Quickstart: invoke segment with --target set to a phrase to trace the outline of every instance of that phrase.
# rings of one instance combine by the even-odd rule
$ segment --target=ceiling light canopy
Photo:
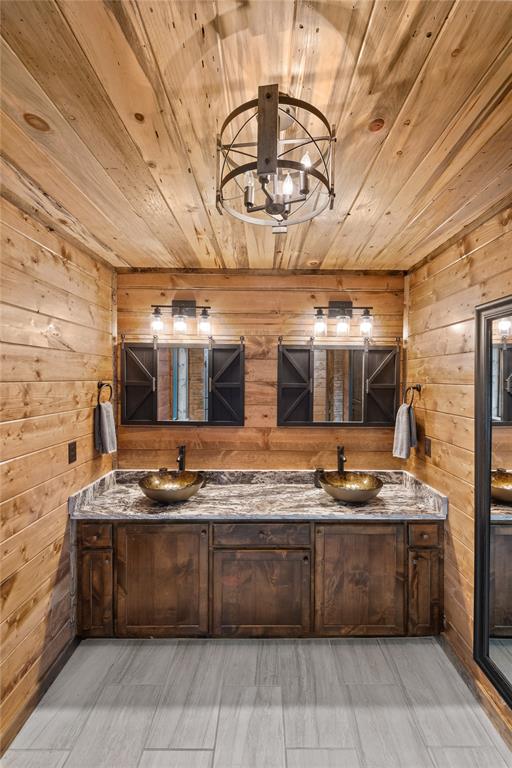
[[[333,181],[335,130],[320,111],[311,104],[279,92],[278,85],[259,86],[258,97],[241,105],[230,113],[223,124],[218,139],[217,208],[222,215],[223,210],[244,222],[271,227],[275,233],[286,232],[288,226],[310,220],[333,204],[335,195]]]

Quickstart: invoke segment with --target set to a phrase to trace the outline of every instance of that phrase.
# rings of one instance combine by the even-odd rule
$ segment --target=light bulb
[[[186,333],[187,329],[187,322],[185,316],[181,315],[176,315],[174,318],[174,333]]]
[[[207,335],[211,335],[211,321],[207,310],[203,309],[200,316],[199,321],[199,330],[201,334]]]
[[[369,310],[365,309],[363,313],[360,324],[360,333],[363,337],[368,338],[371,336],[373,319],[370,314]]]
[[[283,195],[287,196],[291,196],[293,193],[294,188],[293,181],[289,173],[286,176],[282,186]]]
[[[498,321],[498,330],[501,335],[506,336],[510,334],[512,327],[512,321],[507,318],[503,318]]]
[[[156,332],[163,330],[164,326],[163,320],[161,316],[161,311],[159,307],[154,309],[151,320],[151,329]]]
[[[306,151],[302,157],[301,162],[303,166],[307,169],[311,168],[312,163],[311,158],[308,152]]]
[[[315,336],[325,335],[327,331],[327,325],[325,316],[322,309],[318,309],[315,316],[314,332]]]
[[[336,331],[336,335],[341,336],[348,335],[350,330],[350,317],[346,316],[340,316],[337,318]]]

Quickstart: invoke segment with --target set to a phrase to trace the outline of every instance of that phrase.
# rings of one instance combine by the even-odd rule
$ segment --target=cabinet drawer
[[[80,538],[82,548],[107,548],[112,546],[112,524],[108,523],[104,524],[92,523],[81,523],[80,528]]]
[[[260,548],[271,547],[307,547],[310,543],[310,524],[282,524],[274,523],[268,524],[238,523],[236,524],[213,524],[213,545],[219,547],[227,546],[254,547]]]
[[[415,523],[409,525],[409,545],[418,547],[425,546],[440,546],[440,526],[436,524]]]

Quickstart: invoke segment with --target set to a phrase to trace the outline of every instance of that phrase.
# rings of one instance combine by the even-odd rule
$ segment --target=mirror
[[[394,425],[399,387],[399,366],[400,356],[398,347],[351,347],[317,346],[313,347],[280,345],[278,357],[278,425],[307,425],[337,426],[345,424],[374,425]]]
[[[475,567],[476,574],[475,658],[508,703],[512,703],[512,385],[512,297],[478,308],[476,407],[476,544]]]
[[[313,422],[362,422],[363,416],[363,374],[364,350],[318,348],[313,350]]]
[[[493,423],[507,424],[512,426],[512,316],[507,316],[494,321],[492,327],[492,417]]]
[[[208,349],[202,348],[182,346],[178,347],[164,347],[157,349],[157,421],[208,421]]]
[[[122,424],[169,425],[242,425],[244,421],[244,345],[217,345],[206,346],[178,344],[159,344],[156,340],[155,344],[122,343],[121,402]]]

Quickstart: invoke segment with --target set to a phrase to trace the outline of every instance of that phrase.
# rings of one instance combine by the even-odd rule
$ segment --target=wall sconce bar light
[[[195,300],[173,300],[171,305],[151,305],[152,310],[151,321],[151,329],[156,332],[164,330],[164,323],[163,314],[169,313],[173,320],[173,332],[180,335],[188,332],[188,318],[196,318],[197,314],[197,310],[201,310],[199,318],[198,327],[199,333],[207,336],[211,335],[211,322],[209,312],[211,306],[196,305]]]
[[[372,307],[365,307],[357,308],[349,301],[330,301],[327,307],[322,307],[318,306],[314,307],[315,311],[314,336],[327,335],[327,319],[336,319],[336,336],[348,336],[350,333],[351,323],[354,313],[361,312],[360,328],[359,326],[360,335],[367,339],[371,337],[373,324],[373,317],[371,313]]]

